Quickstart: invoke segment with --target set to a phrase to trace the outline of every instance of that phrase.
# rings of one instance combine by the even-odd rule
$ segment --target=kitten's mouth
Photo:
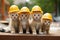
[[[38,19],[38,17],[35,18]]]
[[[38,19],[42,19],[37,17],[34,19],[40,20]]]
[[[14,19],[16,18],[15,16]]]
[[[34,19],[39,20],[39,18],[37,17]]]
[[[44,22],[44,25],[49,26],[49,24],[45,24]]]
[[[25,19],[24,17],[23,19]]]
[[[15,19],[11,19],[15,21],[16,19],[17,21],[17,18],[13,18]]]

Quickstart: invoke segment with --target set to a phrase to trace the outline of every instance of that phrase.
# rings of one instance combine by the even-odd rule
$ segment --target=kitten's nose
[[[15,17],[14,16],[14,18],[15,18]]]
[[[25,18],[26,17],[22,18],[25,19]]]
[[[36,19],[38,18],[37,16]]]

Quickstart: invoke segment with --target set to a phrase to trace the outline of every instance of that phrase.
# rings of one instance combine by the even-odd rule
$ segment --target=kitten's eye
[[[24,16],[27,17],[27,15]]]
[[[17,17],[17,14],[16,15]]]
[[[45,22],[46,22],[46,21],[45,20]]]
[[[12,16],[14,16],[13,14]]]
[[[38,16],[40,16],[39,13]]]
[[[48,23],[50,23],[49,21]]]
[[[22,17],[24,16],[22,15],[21,15]]]
[[[36,16],[35,13],[34,16]]]

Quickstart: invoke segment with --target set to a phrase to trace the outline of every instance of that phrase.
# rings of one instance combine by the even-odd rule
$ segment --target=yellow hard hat
[[[45,13],[42,17],[42,19],[48,19],[52,21],[52,15],[49,13]]]
[[[24,12],[28,12],[26,13],[30,14],[30,12],[29,8],[25,7],[22,7],[19,13],[19,14]]]
[[[32,14],[35,10],[35,12],[39,12],[43,13],[42,9],[40,8],[42,7],[40,7],[36,5],[36,6],[33,7],[31,12]]]
[[[14,5],[12,5],[9,9],[9,13],[14,12],[18,12],[19,10],[18,6]]]

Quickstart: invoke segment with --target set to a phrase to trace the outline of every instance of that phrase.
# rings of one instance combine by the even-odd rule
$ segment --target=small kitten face
[[[29,16],[28,14],[24,13],[22,14],[20,14],[19,19],[20,20],[28,20]]]
[[[34,13],[33,15],[33,19],[36,20],[40,20],[42,15],[39,13]]]
[[[46,19],[48,20],[43,20],[43,24],[47,26],[50,26],[51,23],[50,20]]]
[[[18,18],[18,14],[16,13],[12,13],[11,12],[10,17],[12,20],[17,20]]]

